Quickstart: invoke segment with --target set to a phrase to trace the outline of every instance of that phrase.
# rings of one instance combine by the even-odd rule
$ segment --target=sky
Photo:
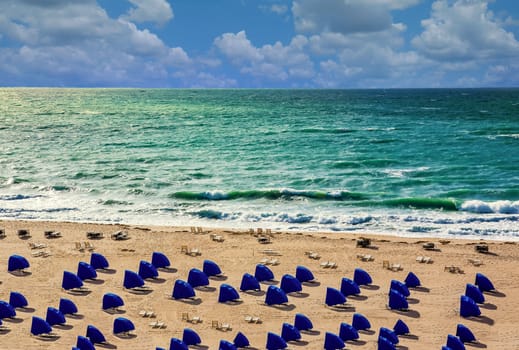
[[[519,1],[513,0],[86,0],[0,0],[0,86],[92,87],[259,88],[431,88],[462,87],[519,87]]]

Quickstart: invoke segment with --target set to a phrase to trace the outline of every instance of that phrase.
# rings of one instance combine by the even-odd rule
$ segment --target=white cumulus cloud
[[[164,0],[127,0],[136,7],[130,9],[127,15],[123,17],[128,20],[138,22],[152,22],[160,24],[164,24],[170,20],[174,17],[173,11],[168,1]]]

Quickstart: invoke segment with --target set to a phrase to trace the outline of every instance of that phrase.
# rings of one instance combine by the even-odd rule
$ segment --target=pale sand
[[[458,323],[466,324],[484,346],[466,348],[519,349],[519,268],[519,248],[514,242],[488,242],[491,254],[475,253],[473,241],[451,239],[450,244],[440,244],[436,239],[431,239],[441,251],[423,251],[420,240],[395,237],[369,236],[377,249],[356,248],[357,235],[344,233],[318,234],[273,233],[272,244],[260,244],[249,233],[227,230],[211,231],[223,235],[225,242],[212,242],[209,234],[193,235],[187,228],[150,227],[44,222],[5,221],[0,223],[8,235],[0,241],[0,300],[8,300],[10,291],[23,292],[34,312],[18,311],[17,322],[4,321],[11,329],[10,333],[0,334],[0,349],[70,349],[76,342],[77,335],[85,335],[87,324],[93,324],[103,332],[109,342],[119,349],[153,349],[157,346],[168,348],[171,336],[181,338],[184,327],[191,327],[201,336],[203,344],[210,349],[217,349],[220,339],[232,340],[238,331],[243,331],[255,348],[264,349],[268,330],[280,334],[283,322],[293,323],[295,313],[305,313],[312,321],[319,334],[303,334],[303,344],[288,345],[292,348],[322,349],[326,330],[338,334],[340,322],[351,322],[353,311],[335,311],[323,306],[326,286],[340,288],[341,277],[353,278],[353,269],[360,267],[368,271],[378,289],[362,289],[363,300],[349,298],[355,310],[367,316],[375,333],[361,335],[361,343],[346,345],[351,349],[375,349],[379,326],[392,328],[397,319],[403,319],[417,338],[401,338],[401,349],[440,349],[449,333],[454,334]],[[271,267],[278,281],[284,273],[295,274],[296,265],[304,265],[312,270],[321,286],[303,286],[306,297],[289,297],[290,311],[262,305],[265,297],[239,293],[244,303],[234,306],[217,303],[218,288],[221,283],[228,283],[238,289],[244,272],[254,273],[256,264],[264,257],[263,249],[279,251],[279,265]],[[85,283],[93,292],[86,296],[72,296],[60,290],[63,270],[76,272],[79,261],[89,262],[90,253],[76,251],[74,242],[86,242],[86,231],[99,231],[105,233],[105,239],[91,241],[96,251],[106,256],[116,274],[99,274],[102,284]],[[190,268],[202,268],[203,259],[210,259],[219,264],[228,279],[224,281],[210,280],[214,291],[196,291],[202,302],[198,305],[191,305],[170,299],[174,280],[186,279]],[[137,271],[140,259],[150,261],[153,250],[165,253],[177,271],[173,273],[160,272],[163,283],[147,283],[155,289],[150,295],[134,295],[123,289],[122,281],[125,268]],[[72,329],[54,329],[61,337],[55,342],[38,341],[29,335],[32,315],[44,317],[48,306],[57,307],[60,297],[68,297],[77,303],[82,319],[66,318]],[[483,318],[479,320],[467,320],[458,316],[460,295],[464,293],[466,283],[473,283],[477,271],[489,277],[501,294],[497,295],[486,294],[487,304],[481,307]],[[409,271],[415,272],[429,291],[411,291],[410,312],[401,314],[386,309],[390,279],[403,280]],[[111,333],[114,317],[101,310],[101,298],[106,291],[119,294],[125,300],[124,315],[136,324],[135,339],[121,339]],[[30,262],[32,275],[23,277],[13,276],[7,272],[7,259],[12,254],[24,255]],[[45,243],[52,255],[46,258],[32,257],[28,242]],[[132,238],[126,241],[113,241],[108,236],[119,229],[127,230]],[[201,248],[202,256],[192,257],[180,253],[182,245]],[[193,325],[180,320],[183,312],[203,318],[203,323]],[[224,332],[210,328],[213,320],[231,324],[232,331]],[[403,271],[392,272],[382,268],[383,260],[401,264]],[[44,239],[44,230],[59,230],[64,237],[56,239]],[[19,239],[15,233],[22,228],[29,229],[33,237],[28,241]],[[443,271],[446,265],[456,265],[464,270],[464,274],[455,274]],[[158,330],[150,329],[149,321],[164,321],[168,328]],[[158,316],[154,319],[139,317],[139,310],[153,310]],[[337,269],[322,269],[320,263],[327,260],[338,263]],[[416,262],[416,256],[430,256],[434,261],[431,265]],[[259,324],[247,324],[244,319],[247,315],[259,317],[263,322]],[[356,258],[357,254],[371,254],[375,261],[363,262]],[[320,260],[309,259],[304,251],[315,251],[321,256]],[[484,264],[475,268],[467,259],[480,259]]]

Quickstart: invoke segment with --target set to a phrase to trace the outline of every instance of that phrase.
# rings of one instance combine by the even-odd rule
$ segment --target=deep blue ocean
[[[163,225],[190,225],[242,228],[258,227],[303,231],[356,231],[408,236],[460,236],[519,240],[519,89],[321,90],[207,90],[141,89],[25,89],[0,89],[0,219],[58,220]]]

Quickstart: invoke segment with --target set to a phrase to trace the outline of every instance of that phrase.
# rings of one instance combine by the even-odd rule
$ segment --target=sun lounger
[[[489,252],[489,248],[488,245],[484,244],[478,244],[476,245],[475,246],[475,251],[481,253],[487,253]]]
[[[473,259],[469,258],[468,261],[468,262],[477,267],[478,266],[480,266],[484,263],[481,260],[477,259]]]
[[[61,336],[55,333],[43,333],[41,334],[35,335],[34,337],[38,339],[45,340],[49,340],[61,338],[59,337]]]
[[[21,229],[17,231],[17,234],[20,239],[26,239],[31,238],[31,236],[29,230],[23,229]]]
[[[422,245],[422,248],[425,250],[434,250],[435,248],[435,244],[431,242],[427,242]]]
[[[245,321],[248,323],[261,323],[261,321],[260,317],[252,316],[247,315],[246,317],[245,315]]]
[[[323,268],[337,268],[338,266],[335,262],[329,261],[323,261],[325,262],[321,262],[320,266]]]
[[[46,230],[48,231],[44,231],[44,234],[45,238],[50,239],[58,238],[62,237],[62,234],[60,232],[56,231]]]
[[[373,261],[374,259],[372,255],[366,254],[359,254],[357,255],[357,259],[358,259],[362,261],[368,262],[369,261]]]
[[[358,240],[357,238],[356,245],[357,247],[366,248],[370,246],[371,244],[371,240],[367,238],[361,237]]]
[[[460,267],[452,265],[453,266],[446,266],[444,267],[444,271],[447,271],[451,273],[455,273],[464,274],[464,269],[463,271]]]
[[[142,317],[147,317],[152,318],[156,317],[156,314],[152,311],[145,310],[141,310],[140,312],[139,310],[139,315]]]
[[[127,232],[123,231],[117,231],[111,235],[111,238],[114,240],[126,240],[130,238]]]
[[[191,316],[187,313],[182,313],[182,321],[184,321],[195,324],[203,322],[200,316],[196,316],[190,317]]]
[[[85,251],[84,250],[84,248],[82,244],[80,243],[82,242],[75,242],[75,249],[81,252]]]
[[[270,238],[265,236],[261,236],[257,238],[258,242],[261,244],[266,244],[270,243]]]
[[[269,264],[275,266],[280,264],[279,260],[277,259],[271,259],[270,261],[269,259]]]
[[[87,232],[86,235],[87,239],[100,239],[104,238],[104,234],[100,232]]]
[[[39,250],[39,251],[30,252],[32,253],[30,254],[34,257],[40,257],[44,255],[44,251]]]
[[[84,245],[85,249],[89,250],[90,251],[96,250],[95,249],[95,248],[93,244],[87,241],[83,243],[85,244]]]
[[[0,229],[0,239],[2,239],[6,237],[6,234],[4,229]]]
[[[41,249],[47,247],[47,245],[42,243],[38,243],[30,242],[28,244],[31,250],[32,249]]]
[[[390,263],[388,260],[384,260],[383,263],[383,268],[390,270],[394,272],[398,271],[403,270],[401,264],[394,263]]]
[[[418,256],[416,259],[417,262],[422,263],[427,263],[425,264],[433,263],[433,259],[431,257],[423,256]]]
[[[224,242],[224,237],[220,235],[212,234],[211,233],[210,237],[212,241],[220,242]]]
[[[149,323],[149,326],[156,329],[163,329],[167,327],[165,323],[166,322],[160,321],[154,321]]]

